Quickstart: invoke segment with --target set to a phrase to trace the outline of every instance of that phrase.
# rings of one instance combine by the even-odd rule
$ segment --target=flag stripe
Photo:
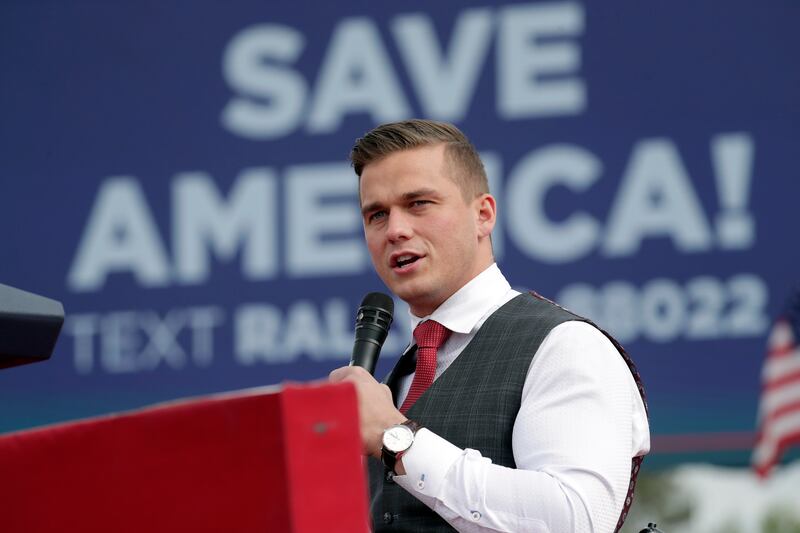
[[[771,354],[777,354],[781,355],[790,351],[794,346],[794,340],[790,324],[785,319],[779,319],[775,324],[769,336],[768,343],[768,352]]]
[[[766,477],[774,466],[779,460],[783,452],[791,446],[796,444],[800,444],[800,428],[799,428],[781,439],[772,451],[772,454],[766,457],[759,463],[753,462],[754,469],[759,476],[763,478]]]
[[[789,373],[785,374],[770,381],[766,382],[765,387],[766,390],[776,390],[781,388],[786,387],[794,383],[800,383],[800,368],[799,370]]]
[[[800,383],[793,383],[795,384],[786,385],[782,387],[770,390],[768,389],[763,393],[759,410],[759,420],[769,416],[769,414],[785,405],[792,404],[800,400]]]
[[[792,355],[794,351],[794,346],[788,345],[784,346],[779,346],[771,347],[768,352],[768,357],[771,359],[780,359]]]
[[[796,411],[800,411],[800,401],[796,401],[782,405],[767,416],[765,423],[766,424],[788,414],[790,414]]]
[[[788,298],[781,317],[776,320],[770,332],[767,342],[767,355],[762,370],[762,391],[760,399],[757,420],[758,434],[751,461],[756,472],[761,476],[766,476],[781,459],[783,452],[790,446],[800,442],[800,286]]]
[[[793,439],[795,435],[800,435],[800,411],[795,413],[781,417],[770,424],[764,427],[759,440],[754,450],[753,461],[755,465],[762,465],[773,461],[781,451],[781,446]]]
[[[791,350],[791,357],[776,357],[768,358],[762,373],[762,380],[769,382],[785,374],[800,371],[800,349],[795,348],[794,350]]]

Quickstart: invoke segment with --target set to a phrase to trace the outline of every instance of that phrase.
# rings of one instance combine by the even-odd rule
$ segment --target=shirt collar
[[[437,321],[453,332],[465,334],[469,333],[481,319],[507,294],[511,287],[495,263],[494,263],[453,294],[430,315],[425,317],[417,317],[410,311],[412,331],[421,322],[429,319]]]

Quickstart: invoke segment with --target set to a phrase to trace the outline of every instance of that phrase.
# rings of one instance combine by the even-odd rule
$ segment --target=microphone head
[[[378,308],[383,310],[393,316],[394,307],[394,303],[391,297],[384,293],[378,292],[371,292],[366,294],[359,307],[367,307]]]
[[[358,366],[366,369],[370,374],[374,374],[375,365],[382,346],[387,337],[391,323],[393,319],[394,302],[388,295],[378,292],[373,292],[366,295],[363,299],[357,313],[355,329],[355,341],[350,366]]]
[[[364,297],[358,310],[356,318],[356,327],[355,331],[356,339],[371,339],[381,345],[385,340],[393,319],[394,303],[391,297],[383,293],[377,292],[371,292]]]

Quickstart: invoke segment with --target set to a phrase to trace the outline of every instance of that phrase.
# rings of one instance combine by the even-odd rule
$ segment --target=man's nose
[[[389,214],[386,236],[389,241],[393,242],[410,239],[413,235],[413,225],[407,213],[404,213],[399,211],[395,211]]]

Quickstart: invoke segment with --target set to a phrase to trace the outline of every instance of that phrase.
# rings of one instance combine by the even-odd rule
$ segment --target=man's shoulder
[[[521,293],[499,308],[495,314],[501,319],[507,320],[511,319],[522,320],[539,320],[552,321],[556,324],[570,320],[587,321],[587,319],[576,314],[559,305],[553,301],[546,298],[533,291],[527,291]]]
[[[625,351],[614,338],[614,337],[590,319],[577,314],[544,297],[533,291],[528,291],[521,294],[509,303],[515,303],[503,312],[508,316],[534,324],[538,324],[537,329],[545,328],[549,335],[555,338],[574,339],[579,339],[610,346],[615,353]]]
[[[480,337],[487,338],[494,343],[521,343],[538,345],[541,341],[552,329],[565,322],[584,319],[548,300],[540,297],[534,293],[525,292],[516,296],[496,310],[486,321],[481,328]]]

